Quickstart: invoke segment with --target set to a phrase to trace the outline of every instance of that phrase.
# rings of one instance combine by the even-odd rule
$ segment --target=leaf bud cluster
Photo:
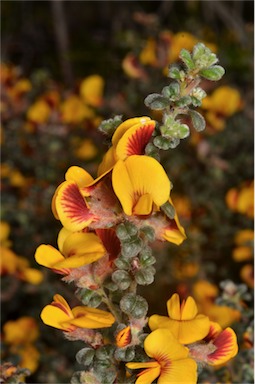
[[[117,115],[112,118],[105,120],[102,121],[98,128],[99,130],[100,131],[110,137],[111,137],[116,129],[122,122],[122,115]]]
[[[83,288],[79,290],[78,295],[80,299],[84,305],[96,308],[97,307],[101,304],[102,300],[102,298],[95,290],[91,290],[87,288]]]
[[[133,293],[126,293],[122,298],[120,302],[120,309],[126,314],[131,317],[138,319],[146,316],[148,309],[148,304],[146,300],[142,297]]]

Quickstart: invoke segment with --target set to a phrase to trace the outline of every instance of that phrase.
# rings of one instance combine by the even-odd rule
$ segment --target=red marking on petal
[[[90,212],[83,197],[80,192],[78,187],[75,183],[71,183],[73,184],[68,185],[64,191],[61,197],[61,205],[66,216],[71,219],[72,222],[80,223],[87,220],[91,219],[93,215]]]
[[[121,250],[120,242],[114,230],[110,228],[111,229],[98,229],[97,228],[96,233],[101,240],[103,244],[109,255],[109,261],[112,263],[118,256]]]
[[[51,304],[51,305],[60,309],[64,312],[70,317],[70,313],[66,307],[61,303],[53,301]]]
[[[153,123],[154,124],[149,124],[141,126],[138,130],[136,130],[134,134],[130,137],[129,138],[127,144],[127,154],[128,156],[135,155],[141,155],[145,153],[145,148],[149,141],[151,137],[154,130],[155,124]]]
[[[236,349],[236,338],[234,332],[230,329],[225,329],[224,331],[219,334],[216,338],[213,343],[217,349],[216,350],[216,351],[208,355],[208,360],[213,363],[223,358],[231,358],[234,350]]]

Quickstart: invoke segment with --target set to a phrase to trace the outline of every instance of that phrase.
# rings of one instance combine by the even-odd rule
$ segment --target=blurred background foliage
[[[169,82],[164,70],[170,62],[178,60],[178,52],[183,47],[191,48],[198,41],[203,41],[215,50],[226,73],[219,84],[204,82],[203,86],[209,96],[201,110],[207,121],[207,129],[200,133],[194,132],[176,148],[162,155],[162,161],[174,186],[172,193],[175,206],[188,237],[181,247],[160,243],[154,245],[157,258],[157,271],[155,283],[140,290],[149,303],[149,314],[166,314],[165,301],[176,291],[183,295],[192,294],[197,300],[202,311],[207,312],[217,322],[220,318],[237,330],[241,349],[236,365],[218,372],[207,372],[200,382],[252,382],[250,349],[252,345],[251,323],[253,280],[253,34],[253,1],[172,1],[1,1],[1,51],[2,55],[1,78],[1,215],[2,360],[32,370],[26,382],[43,383],[68,382],[74,370],[75,353],[80,349],[79,343],[65,340],[60,332],[42,325],[39,316],[42,309],[52,298],[55,293],[63,294],[71,305],[76,303],[72,286],[64,285],[57,276],[35,264],[34,255],[36,247],[43,243],[55,246],[60,223],[54,219],[51,210],[51,198],[69,166],[78,164],[95,176],[98,164],[107,148],[107,140],[96,128],[102,120],[118,114],[126,118],[145,115],[161,118],[144,106],[144,99],[149,93],[158,92]],[[4,373],[6,382],[14,374],[19,374],[13,366],[5,366]],[[220,312],[218,305],[232,307],[233,312]]]

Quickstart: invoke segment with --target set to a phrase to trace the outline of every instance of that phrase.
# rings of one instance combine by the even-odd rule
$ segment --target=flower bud
[[[124,295],[120,302],[120,309],[125,313],[131,317],[133,317],[137,319],[144,317],[145,317],[148,310],[148,304],[146,300],[142,297],[133,293],[129,293],[125,295]]]
[[[132,337],[131,331],[131,327],[129,326],[127,326],[119,331],[116,336],[116,343],[119,348],[123,348],[130,344]]]

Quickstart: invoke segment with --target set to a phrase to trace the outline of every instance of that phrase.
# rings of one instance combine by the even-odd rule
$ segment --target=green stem
[[[106,304],[110,311],[112,313],[116,320],[119,324],[122,323],[122,320],[120,315],[116,307],[111,301],[107,295],[104,289],[102,288],[101,287],[102,297],[102,301]]]

